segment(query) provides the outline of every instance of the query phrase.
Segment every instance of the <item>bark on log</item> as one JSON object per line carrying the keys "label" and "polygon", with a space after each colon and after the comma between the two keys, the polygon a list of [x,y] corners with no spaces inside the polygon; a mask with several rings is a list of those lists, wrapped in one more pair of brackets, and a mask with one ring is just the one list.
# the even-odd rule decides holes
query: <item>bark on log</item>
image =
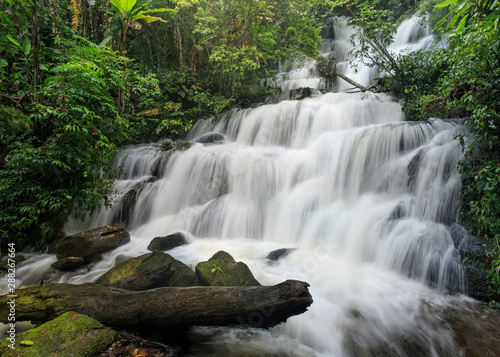
{"label": "bark on log", "polygon": [[[73,311],[93,317],[105,325],[118,328],[164,328],[168,329],[196,325],[247,325],[255,327],[271,327],[285,321],[291,316],[303,313],[312,302],[307,283],[291,280],[272,286],[214,287],[160,288],[144,291],[134,292],[122,289],[108,288],[92,283],[79,285],[63,284],[48,284],[44,286],[19,289],[15,301],[16,321],[30,320],[34,324],[48,321],[68,311]],[[1,309],[0,314],[0,322],[8,323],[8,309]],[[6,306],[11,297],[4,295],[0,297],[0,306]]]}

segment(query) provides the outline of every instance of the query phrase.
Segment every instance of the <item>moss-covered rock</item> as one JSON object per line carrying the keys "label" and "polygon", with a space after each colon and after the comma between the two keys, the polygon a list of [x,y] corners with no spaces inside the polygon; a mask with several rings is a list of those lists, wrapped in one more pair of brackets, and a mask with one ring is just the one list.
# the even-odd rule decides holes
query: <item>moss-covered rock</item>
{"label": "moss-covered rock", "polygon": [[82,266],[86,263],[85,262],[83,257],[66,257],[52,264],[51,266],[56,269],[63,271],[69,271],[77,268]]}
{"label": "moss-covered rock", "polygon": [[100,322],[90,317],[73,312],[68,312],[55,319],[47,322],[38,327],[17,335],[15,338],[15,349],[10,348],[12,341],[8,338],[4,339],[0,341],[0,355],[6,357],[59,356],[90,357],[95,356],[106,350],[108,346],[114,342],[118,335],[117,332],[109,328],[103,328]]}
{"label": "moss-covered rock", "polygon": [[129,233],[125,231],[123,226],[116,224],[111,224],[86,231],[70,236],[64,238],[58,241],[56,245],[56,255],[58,260],[67,257],[84,257],[86,264],[96,259],[100,254],[127,243],[130,241],[130,237]]}
{"label": "moss-covered rock", "polygon": [[152,240],[148,246],[148,250],[153,251],[164,251],[172,249],[178,246],[183,245],[188,243],[183,233],[177,232],[164,237],[156,237]]}
{"label": "moss-covered rock", "polygon": [[130,290],[144,290],[162,287],[178,287],[195,286],[199,285],[197,277],[191,268],[167,254],[159,251],[158,251],[127,260],[115,266],[99,278],[96,282],[97,284]]}
{"label": "moss-covered rock", "polygon": [[226,252],[222,251],[219,251],[211,257],[208,261],[199,263],[196,267],[195,271],[201,285],[208,286],[259,286],[261,285],[254,277],[247,265],[242,262],[236,262],[232,256]]}

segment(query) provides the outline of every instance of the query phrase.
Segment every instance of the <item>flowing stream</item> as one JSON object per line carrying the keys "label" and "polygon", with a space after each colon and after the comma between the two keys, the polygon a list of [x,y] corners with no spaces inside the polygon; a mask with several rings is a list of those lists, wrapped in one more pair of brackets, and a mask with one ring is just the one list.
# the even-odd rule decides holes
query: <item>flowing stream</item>
{"label": "flowing stream", "polygon": [[[117,203],[113,209],[96,214],[83,222],[71,220],[65,229],[71,233],[118,221],[125,223],[132,237],[131,243],[114,250],[91,268],[59,275],[54,281],[74,283],[93,282],[119,260],[147,253],[147,245],[155,237],[183,230],[191,243],[168,252],[192,267],[221,250],[246,263],[262,285],[272,285],[291,278],[308,282],[314,302],[306,313],[290,318],[286,323],[269,330],[195,327],[191,333],[192,344],[188,356],[459,356],[451,332],[433,312],[467,299],[463,296],[448,294],[464,292],[465,284],[461,263],[450,234],[450,224],[456,221],[461,181],[456,164],[463,156],[456,136],[464,129],[455,122],[436,119],[425,122],[406,122],[398,101],[385,94],[343,92],[351,86],[340,79],[335,83],[327,83],[316,74],[313,62],[279,75],[274,84],[285,90],[313,87],[312,97],[294,101],[290,92],[268,104],[245,110],[234,109],[222,115],[198,122],[189,134],[190,139],[212,132],[224,134],[225,141],[209,144],[193,143],[190,148],[166,155],[156,143],[125,148],[116,157],[114,166],[124,168],[115,186]],[[335,56],[344,74],[368,86],[377,73],[359,64],[357,73],[349,67],[349,37],[353,31],[341,19],[334,22],[329,32],[335,35],[323,40],[321,51],[324,57]],[[412,18],[400,26],[393,49],[426,49],[433,40],[427,29]],[[17,270],[19,285],[38,284],[55,260],[54,255],[35,255]],[[264,258],[268,253],[279,248],[299,248],[273,264]],[[337,92],[322,94],[319,89],[335,88]],[[135,204],[123,205],[124,196]]]}

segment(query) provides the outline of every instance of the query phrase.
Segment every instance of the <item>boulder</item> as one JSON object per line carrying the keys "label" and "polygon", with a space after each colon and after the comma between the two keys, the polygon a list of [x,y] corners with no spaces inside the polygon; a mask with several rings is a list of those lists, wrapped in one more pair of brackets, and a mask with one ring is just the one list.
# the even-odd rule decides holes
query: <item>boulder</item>
{"label": "boulder", "polygon": [[282,249],[278,249],[271,252],[266,256],[266,259],[271,262],[275,262],[278,260],[287,256],[292,252],[298,249],[296,248],[280,248]]}
{"label": "boulder", "polygon": [[135,258],[129,259],[117,265],[97,279],[96,283],[101,285],[138,291],[162,287],[183,287],[199,285],[197,277],[191,268],[167,254],[159,251],[152,252]]}
{"label": "boulder", "polygon": [[203,143],[201,144],[216,143],[225,141],[224,135],[220,133],[212,132],[213,133],[208,133],[204,134],[199,137],[194,139],[194,142]]}
{"label": "boulder", "polygon": [[130,236],[128,232],[126,232],[123,226],[116,224],[112,224],[86,231],[60,239],[56,245],[56,254],[58,261],[66,257],[83,257],[86,264],[94,260],[101,254],[129,242],[130,240]]}
{"label": "boulder", "polygon": [[85,265],[85,261],[83,257],[66,257],[59,260],[51,265],[54,268],[63,271],[69,271],[80,267],[84,265]]}
{"label": "boulder", "polygon": [[187,244],[188,242],[183,233],[179,232],[174,233],[163,237],[155,237],[150,243],[147,250],[154,251],[164,251],[169,250],[181,245]]}
{"label": "boulder", "polygon": [[202,286],[259,286],[261,285],[254,277],[247,265],[242,262],[236,262],[231,255],[223,251],[219,251],[211,257],[208,261],[199,263],[195,269],[196,274]]}
{"label": "boulder", "polygon": [[57,356],[91,357],[98,355],[103,352],[114,342],[118,335],[118,333],[112,329],[103,327],[100,322],[88,316],[72,312],[68,312],[35,328],[22,333],[15,336],[15,350],[8,346],[13,342],[9,337],[0,341],[0,355],[6,357]]}

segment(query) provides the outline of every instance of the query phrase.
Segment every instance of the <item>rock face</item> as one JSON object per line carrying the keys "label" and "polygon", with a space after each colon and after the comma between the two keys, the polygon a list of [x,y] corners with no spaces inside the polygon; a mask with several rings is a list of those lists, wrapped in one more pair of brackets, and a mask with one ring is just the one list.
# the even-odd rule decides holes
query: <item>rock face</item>
{"label": "rock face", "polygon": [[96,259],[98,255],[127,243],[130,241],[130,237],[129,233],[125,231],[123,226],[116,224],[112,224],[86,231],[70,236],[64,238],[58,241],[55,248],[57,259],[60,260],[67,257],[81,257],[88,263]]}
{"label": "rock face", "polygon": [[223,251],[219,251],[211,257],[208,261],[199,263],[196,267],[195,272],[202,286],[259,286],[261,285],[254,277],[247,265],[241,262],[236,262],[231,255]]}
{"label": "rock face", "polygon": [[127,260],[115,266],[99,278],[96,283],[101,285],[138,291],[162,287],[183,287],[199,285],[197,277],[191,268],[169,255],[159,251],[158,251]]}
{"label": "rock face", "polygon": [[[102,324],[98,321],[90,317],[73,312],[68,312],[52,320],[47,322],[35,328],[20,334],[15,337],[15,350],[8,347],[11,342],[7,339],[0,340],[0,355],[6,357],[56,356],[92,357],[106,350],[108,346],[112,344],[118,336],[117,332],[109,328],[101,328]],[[26,344],[20,344],[23,340]]]}
{"label": "rock face", "polygon": [[177,232],[164,237],[155,237],[150,243],[147,250],[154,251],[164,251],[169,250],[181,245],[187,244],[188,242],[183,233]]}
{"label": "rock face", "polygon": [[486,240],[482,240],[472,235],[462,226],[457,224],[453,224],[451,230],[451,236],[458,251],[463,260],[466,273],[467,283],[467,295],[481,301],[488,302],[492,300],[500,301],[499,286],[492,286],[492,282],[488,275],[487,271],[491,266],[493,257],[489,254],[493,249],[491,241]]}
{"label": "rock face", "polygon": [[54,268],[63,271],[67,271],[72,270],[84,265],[86,263],[85,262],[84,258],[80,257],[66,257],[59,260],[51,265]]}

